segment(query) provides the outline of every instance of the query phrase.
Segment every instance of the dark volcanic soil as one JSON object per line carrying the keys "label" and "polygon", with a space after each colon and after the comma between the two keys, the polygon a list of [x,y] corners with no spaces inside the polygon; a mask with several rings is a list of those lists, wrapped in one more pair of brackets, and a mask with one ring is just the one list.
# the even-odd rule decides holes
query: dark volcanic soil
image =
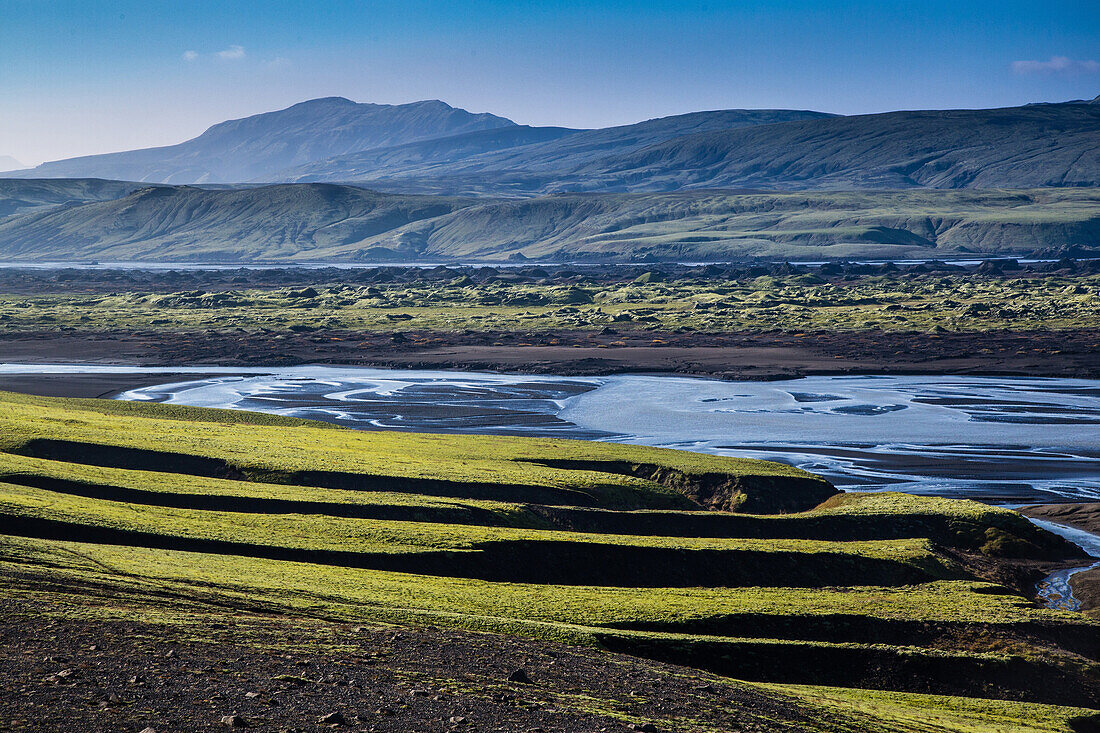
{"label": "dark volcanic soil", "polygon": [[186,380],[207,378],[211,375],[197,374],[160,374],[134,373],[93,374],[89,373],[36,375],[32,374],[0,374],[0,391],[5,391],[54,397],[96,398],[113,396],[122,391]]}
{"label": "dark volcanic soil", "polygon": [[[779,701],[696,671],[583,648],[502,636],[448,631],[365,627],[242,616],[222,616],[194,625],[162,625],[133,620],[97,621],[42,618],[35,604],[6,600],[0,602],[0,730],[72,732],[138,732],[150,727],[159,733],[226,730],[225,716],[237,715],[253,731],[349,730],[406,733],[417,731],[568,731],[572,732],[623,731],[650,723],[663,732],[672,718],[742,732],[780,729],[761,720],[796,722],[805,718],[794,701]],[[508,681],[518,668],[527,672],[530,684]],[[320,721],[336,712],[347,725]]]}
{"label": "dark volcanic soil", "polygon": [[[951,333],[838,332],[796,334],[777,332],[716,334],[649,332],[468,333],[324,331],[286,334],[227,332],[196,334],[133,333],[62,334],[47,332],[0,336],[0,361],[20,363],[86,363],[158,366],[276,366],[315,363],[331,363],[396,368],[488,370],[569,375],[660,372],[752,380],[790,378],[813,374],[903,373],[908,374],[968,374],[1100,378],[1100,329],[1070,331]],[[1,377],[0,388],[34,392],[44,389],[10,377]]]}
{"label": "dark volcanic soil", "polygon": [[1028,516],[1044,519],[1066,525],[1076,527],[1100,536],[1100,502],[1096,503],[1058,504],[1034,505],[1020,508],[1020,512]]}

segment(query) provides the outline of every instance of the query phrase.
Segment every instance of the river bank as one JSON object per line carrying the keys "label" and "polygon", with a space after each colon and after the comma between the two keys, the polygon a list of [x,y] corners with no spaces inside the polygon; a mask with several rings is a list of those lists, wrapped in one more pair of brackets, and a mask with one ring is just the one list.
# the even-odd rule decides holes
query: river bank
{"label": "river bank", "polygon": [[[128,367],[7,364],[0,368],[0,389],[42,394],[87,397],[119,396],[123,399],[248,410],[323,420],[360,429],[567,437],[633,443],[779,461],[819,473],[847,491],[888,490],[1031,507],[1031,516],[1099,533],[1100,504],[1090,504],[1100,491],[1095,450],[1100,411],[1095,401],[1100,383],[1084,380],[978,377],[850,376],[739,383],[674,376],[539,376],[430,370],[389,370],[354,367]],[[1065,579],[1084,610],[1100,607],[1094,573],[1081,572]]]}
{"label": "river bank", "polygon": [[[858,374],[970,375],[1100,378],[1100,330],[948,332],[936,333],[870,331],[836,332],[752,332],[711,334],[694,332],[624,331],[608,328],[602,331],[482,332],[393,331],[384,333],[330,329],[280,333],[225,331],[186,333],[143,332],[79,333],[37,332],[0,335],[2,361],[10,363],[85,363],[175,367],[212,366],[283,366],[322,363],[390,368],[463,370],[587,376],[632,373],[662,373],[710,377],[727,380],[773,380],[811,375]],[[35,389],[30,383],[20,382],[4,389]],[[62,380],[52,380],[57,390]]]}
{"label": "river bank", "polygon": [[[1054,504],[1026,506],[1017,510],[1028,517],[1046,520],[1085,531],[1100,536],[1100,502],[1088,503]],[[1068,581],[1073,594],[1081,603],[1081,610],[1100,616],[1100,566],[1092,569],[1074,573]]]}

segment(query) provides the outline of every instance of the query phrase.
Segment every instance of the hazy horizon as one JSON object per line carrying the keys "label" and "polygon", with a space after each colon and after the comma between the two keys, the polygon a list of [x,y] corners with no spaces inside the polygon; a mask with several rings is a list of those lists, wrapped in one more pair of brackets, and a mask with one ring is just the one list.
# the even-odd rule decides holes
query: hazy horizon
{"label": "hazy horizon", "polygon": [[506,3],[484,0],[456,7],[436,2],[327,3],[322,9],[305,3],[209,2],[153,7],[133,1],[92,3],[15,1],[7,4],[0,30],[0,153],[32,166],[47,160],[174,144],[196,136],[215,123],[283,108],[308,99],[331,96],[392,105],[433,98],[475,112],[492,112],[522,124],[601,127],[702,110],[738,108],[788,108],[852,114],[908,109],[996,107],[1093,97],[1100,92],[1100,9],[1092,3],[932,2],[901,8],[868,2],[687,2]]}

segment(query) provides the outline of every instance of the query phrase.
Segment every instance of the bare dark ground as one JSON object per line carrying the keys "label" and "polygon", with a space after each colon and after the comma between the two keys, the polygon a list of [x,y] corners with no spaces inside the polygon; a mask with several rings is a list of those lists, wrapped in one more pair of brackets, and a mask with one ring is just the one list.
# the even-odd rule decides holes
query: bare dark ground
{"label": "bare dark ground", "polygon": [[145,373],[133,372],[129,373],[95,374],[87,373],[63,374],[0,374],[0,390],[52,397],[96,398],[113,396],[122,391],[186,380],[196,380],[211,376],[197,373],[181,374],[162,374],[152,375]]}
{"label": "bare dark ground", "polygon": [[[713,334],[636,331],[605,333],[578,331],[547,333],[482,333],[317,331],[312,333],[109,333],[61,334],[52,332],[0,335],[0,362],[114,364],[153,366],[280,366],[313,363],[327,363],[399,368],[486,370],[573,375],[654,372],[751,380],[790,378],[814,374],[955,374],[1100,378],[1100,328],[1070,331],[994,331],[975,333],[830,332],[797,334],[778,332],[756,332]],[[105,375],[81,380],[79,387],[66,392],[65,379],[0,376],[0,389],[74,396],[99,396],[150,382],[130,376],[122,379]]]}
{"label": "bare dark ground", "polygon": [[[112,733],[153,729],[158,733],[227,730],[223,717],[235,715],[253,731],[347,730],[403,733],[438,731],[565,732],[626,731],[649,724],[664,732],[671,728],[756,731],[797,730],[805,715],[794,700],[778,699],[697,671],[584,648],[503,636],[452,631],[366,627],[268,617],[226,615],[196,616],[173,625],[133,620],[93,620],[42,615],[41,596],[20,600],[0,599],[0,730]],[[529,685],[508,680],[520,668],[530,677]],[[337,713],[341,720],[321,718]]]}

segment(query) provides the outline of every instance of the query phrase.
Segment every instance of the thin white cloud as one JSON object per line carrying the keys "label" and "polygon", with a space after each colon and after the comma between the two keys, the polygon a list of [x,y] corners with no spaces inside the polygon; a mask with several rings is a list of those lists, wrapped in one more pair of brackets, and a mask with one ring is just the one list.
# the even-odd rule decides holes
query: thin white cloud
{"label": "thin white cloud", "polygon": [[231,45],[226,49],[217,52],[216,56],[223,60],[237,60],[245,58],[246,54],[244,47],[240,45]]}
{"label": "thin white cloud", "polygon": [[192,62],[198,59],[199,55],[196,51],[192,50],[186,50],[182,55],[183,59],[188,62]]}
{"label": "thin white cloud", "polygon": [[279,70],[289,68],[292,64],[290,60],[284,57],[276,57],[265,64],[268,69]]}
{"label": "thin white cloud", "polygon": [[1011,66],[1014,73],[1021,75],[1035,75],[1096,73],[1100,71],[1100,62],[1093,60],[1077,60],[1062,56],[1052,56],[1048,61],[1031,60],[1022,60],[1014,61]]}

